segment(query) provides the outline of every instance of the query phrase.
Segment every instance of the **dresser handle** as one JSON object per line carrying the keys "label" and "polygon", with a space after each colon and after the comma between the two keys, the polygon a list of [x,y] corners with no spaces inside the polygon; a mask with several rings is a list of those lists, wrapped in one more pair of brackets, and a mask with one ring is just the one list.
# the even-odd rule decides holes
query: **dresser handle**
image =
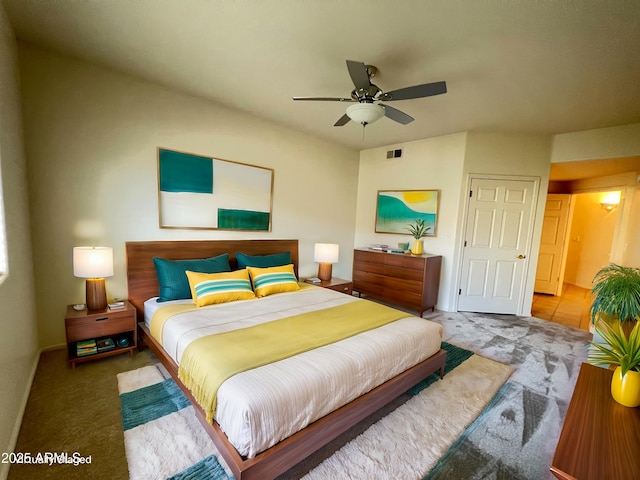
{"label": "dresser handle", "polygon": [[97,318],[96,321],[101,321],[108,320],[109,317],[105,317],[101,318]]}

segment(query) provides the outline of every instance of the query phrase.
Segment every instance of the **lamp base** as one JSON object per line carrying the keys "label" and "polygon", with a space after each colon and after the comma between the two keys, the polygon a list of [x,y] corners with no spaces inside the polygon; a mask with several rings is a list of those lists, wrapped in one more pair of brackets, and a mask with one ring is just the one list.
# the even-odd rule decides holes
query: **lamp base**
{"label": "lamp base", "polygon": [[104,278],[90,278],[86,280],[86,302],[88,310],[101,310],[107,308],[107,302],[105,280]]}
{"label": "lamp base", "polygon": [[321,262],[320,264],[319,262],[318,273],[318,278],[323,281],[326,281],[331,280],[332,276],[332,264],[330,263]]}

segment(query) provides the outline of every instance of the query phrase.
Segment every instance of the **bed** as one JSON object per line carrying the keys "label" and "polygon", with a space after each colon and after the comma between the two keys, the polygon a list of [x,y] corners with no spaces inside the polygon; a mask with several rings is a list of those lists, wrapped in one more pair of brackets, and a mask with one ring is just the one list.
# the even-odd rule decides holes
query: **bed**
{"label": "bed", "polygon": [[[233,427],[235,417],[248,415],[244,410],[224,410],[231,404],[244,404],[236,400],[249,385],[259,386],[261,379],[269,386],[274,379],[282,379],[284,389],[293,390],[291,381],[297,382],[295,370],[318,363],[323,351],[329,357],[340,357],[340,350],[368,357],[365,337],[379,335],[372,351],[381,349],[377,342],[401,341],[402,329],[425,329],[424,336],[433,335],[437,324],[406,314],[375,329],[235,375],[220,385],[213,421],[206,403],[197,401],[198,391],[194,394],[180,378],[180,362],[186,364],[182,339],[199,329],[188,325],[186,313],[170,317],[162,333],[152,332],[150,321],[159,286],[153,257],[176,260],[207,258],[229,253],[229,265],[233,271],[238,267],[235,252],[258,256],[289,252],[293,271],[297,275],[298,255],[298,240],[222,240],[218,241],[182,241],[130,242],[126,243],[128,293],[129,301],[137,308],[141,345],[149,345],[193,404],[197,415],[237,479],[260,479],[273,478],[287,470],[398,396],[433,372],[444,374],[445,351],[440,349],[441,337],[426,339],[416,347],[386,346],[395,360],[380,362],[387,369],[380,374],[386,379],[377,381],[372,372],[381,369],[374,365],[369,372],[366,362],[354,365],[326,365],[316,371],[318,391],[326,391],[327,385],[322,386],[326,372],[341,371],[335,375],[356,379],[345,391],[343,395],[332,395],[328,401],[298,399],[295,407],[288,406],[271,413],[276,416],[292,415],[294,420],[284,420],[282,429],[277,429],[267,420],[269,434],[255,434],[237,433]],[[284,321],[299,315],[341,308],[352,309],[368,308],[370,302],[319,287],[303,285],[299,291],[280,293],[249,301],[230,302],[210,308],[220,318],[226,319],[217,326],[206,325],[204,336],[227,328],[236,314],[240,323],[249,321],[258,328],[265,326],[276,316]],[[204,315],[209,308],[192,308],[195,315]],[[249,304],[253,310],[259,307],[259,314],[247,314]],[[177,341],[167,333],[177,331]],[[301,375],[313,379],[313,371]],[[254,398],[247,398],[247,404],[254,405]],[[397,349],[417,352],[402,353]],[[308,404],[313,411],[304,411]]]}

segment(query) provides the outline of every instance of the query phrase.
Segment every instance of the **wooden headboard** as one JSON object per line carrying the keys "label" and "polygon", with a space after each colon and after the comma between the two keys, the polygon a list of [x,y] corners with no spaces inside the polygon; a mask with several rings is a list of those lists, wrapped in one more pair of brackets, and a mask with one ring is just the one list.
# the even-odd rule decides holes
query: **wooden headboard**
{"label": "wooden headboard", "polygon": [[250,255],[263,255],[279,253],[289,250],[296,275],[298,275],[298,240],[204,240],[200,241],[154,241],[126,242],[126,262],[128,293],[128,300],[136,307],[139,322],[144,320],[144,302],[148,299],[158,295],[159,289],[153,257],[158,257],[175,260],[208,258],[227,253],[232,270],[237,270],[236,251]]}

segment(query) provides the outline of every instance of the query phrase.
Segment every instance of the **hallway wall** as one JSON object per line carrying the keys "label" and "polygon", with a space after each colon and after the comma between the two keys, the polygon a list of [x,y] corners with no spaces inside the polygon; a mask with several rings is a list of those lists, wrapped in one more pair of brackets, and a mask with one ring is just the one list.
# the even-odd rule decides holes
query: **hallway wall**
{"label": "hallway wall", "polygon": [[574,212],[571,227],[564,281],[567,283],[588,289],[592,289],[592,279],[599,269],[611,261],[611,250],[619,214],[619,209],[617,208],[610,212],[603,209],[600,204],[603,193],[597,192],[583,193],[574,195]]}

